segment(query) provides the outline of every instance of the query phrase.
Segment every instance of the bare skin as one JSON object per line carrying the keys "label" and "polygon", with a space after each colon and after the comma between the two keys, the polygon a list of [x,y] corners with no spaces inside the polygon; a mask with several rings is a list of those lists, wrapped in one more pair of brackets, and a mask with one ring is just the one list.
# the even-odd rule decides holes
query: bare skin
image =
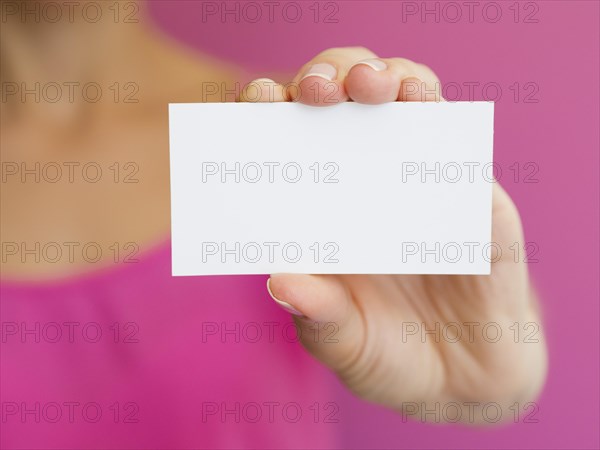
{"label": "bare skin", "polygon": [[[234,82],[237,69],[207,58],[195,58],[142,25],[101,31],[116,38],[98,40],[89,27],[69,28],[59,39],[52,30],[38,29],[26,36],[21,23],[2,27],[2,52],[7,56],[10,72],[2,73],[2,81],[93,80],[107,86],[114,82],[134,81],[139,84],[139,103],[67,104],[5,102],[2,117],[2,162],[26,162],[31,168],[36,161],[97,161],[104,169],[116,161],[138,163],[138,184],[113,183],[112,172],[97,183],[23,183],[15,175],[2,185],[0,222],[3,242],[98,242],[103,249],[117,243],[135,242],[143,252],[169,235],[167,103],[201,101],[200,81]],[[542,330],[536,333],[537,342],[514,342],[511,336],[494,343],[482,338],[481,327],[490,321],[499,325],[506,337],[515,322],[522,329],[526,323],[541,324],[525,263],[505,251],[503,258],[493,263],[491,276],[321,276],[278,274],[270,277],[270,290],[279,303],[300,313],[295,319],[301,328],[335,324],[337,343],[304,339],[306,349],[337,373],[352,391],[364,398],[408,413],[406,404],[429,405],[454,401],[466,409],[465,402],[496,402],[506,409],[517,402],[521,405],[534,400],[542,387],[546,371],[546,350]],[[303,66],[293,80],[309,93],[308,84],[321,86],[319,99],[324,99],[332,82],[316,76],[302,78],[314,64],[328,63],[334,67],[335,103],[350,100],[367,103],[421,100],[404,92],[403,83],[414,79],[435,87],[437,79],[429,68],[400,58],[384,59],[387,68],[378,72],[357,62],[378,57],[364,48],[328,50]],[[61,278],[112,263],[113,254],[109,250],[95,267],[86,262],[24,263],[18,257],[2,258],[2,278],[32,280]],[[505,248],[524,241],[518,211],[506,193],[496,183],[493,200],[493,241]],[[451,323],[458,323],[464,333],[457,343],[402,334],[408,321],[431,329]],[[253,85],[263,89],[263,101],[297,101],[317,105],[323,102],[310,95],[293,98],[277,83],[262,80]],[[89,45],[69,49],[65,43],[74,35],[84,43],[98,42],[92,59]],[[471,423],[485,422],[479,412],[471,420],[466,412],[461,420]],[[37,55],[41,46],[52,57],[45,61]],[[468,325],[472,323],[479,323],[472,337]],[[52,61],[63,61],[57,68]]]}
{"label": "bare skin", "polygon": [[[167,103],[201,101],[201,81],[233,82],[237,73],[234,67],[191,52],[146,26],[147,20],[143,19],[139,24],[106,23],[99,27],[76,23],[55,25],[9,22],[2,26],[2,53],[7,61],[2,66],[2,82],[26,83],[28,90],[38,81],[42,87],[49,83],[94,82],[102,87],[103,99],[96,103],[85,102],[78,89],[74,102],[69,102],[65,88],[60,102],[36,101],[31,95],[22,103],[20,94],[11,96],[2,105],[1,157],[3,163],[25,163],[28,169],[52,163],[60,165],[64,173],[57,183],[35,182],[34,175],[28,175],[24,184],[21,179],[22,172],[7,177],[0,192],[2,242],[25,242],[30,250],[37,243],[58,242],[66,252],[65,242],[76,242],[80,244],[71,261],[66,256],[53,263],[41,259],[37,264],[30,256],[24,264],[20,254],[2,259],[2,276],[6,279],[43,279],[60,278],[114,264],[113,244],[135,243],[141,253],[164,241],[170,234],[168,139]],[[95,263],[86,262],[81,253],[82,246],[90,242],[98,243],[102,250],[102,258]],[[87,163],[97,164],[103,170],[99,182],[85,182],[81,167]],[[131,81],[139,88],[132,97],[139,103],[126,103],[122,100],[134,90],[123,86]],[[79,162],[79,166],[74,169],[75,183],[68,183],[68,162]],[[115,81],[119,83],[120,102],[113,102]],[[119,168],[119,182],[115,183],[115,161]],[[138,183],[123,183],[127,175]],[[133,161],[134,166],[123,167]]]}

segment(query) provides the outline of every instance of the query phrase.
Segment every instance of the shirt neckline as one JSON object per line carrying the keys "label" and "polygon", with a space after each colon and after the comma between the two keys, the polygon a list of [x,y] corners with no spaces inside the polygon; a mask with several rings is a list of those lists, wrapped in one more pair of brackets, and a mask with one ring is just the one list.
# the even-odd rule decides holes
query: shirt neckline
{"label": "shirt neckline", "polygon": [[36,279],[34,278],[14,278],[0,279],[0,287],[11,289],[36,288],[58,288],[111,279],[122,276],[131,276],[143,270],[147,270],[147,266],[168,260],[170,266],[171,254],[171,240],[169,238],[160,240],[139,253],[135,257],[137,261],[128,263],[123,262],[106,264],[90,269],[75,273],[57,277]]}

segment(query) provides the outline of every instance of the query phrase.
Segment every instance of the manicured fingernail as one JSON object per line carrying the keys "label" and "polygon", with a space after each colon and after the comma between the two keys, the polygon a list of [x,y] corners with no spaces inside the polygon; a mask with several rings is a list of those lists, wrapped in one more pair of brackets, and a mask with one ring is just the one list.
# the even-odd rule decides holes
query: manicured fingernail
{"label": "manicured fingernail", "polygon": [[376,71],[383,71],[387,69],[387,64],[381,60],[377,59],[367,59],[361,61],[356,64],[355,65],[355,66],[360,65],[365,65],[370,67]]}
{"label": "manicured fingernail", "polygon": [[267,289],[269,294],[274,301],[281,307],[285,310],[292,314],[300,316],[303,316],[303,314],[288,303],[283,301],[276,298],[272,292],[270,286],[270,277],[267,281]]}
{"label": "manicured fingernail", "polygon": [[337,75],[337,69],[333,65],[326,63],[319,63],[311,66],[304,76],[299,80],[301,81],[308,77],[315,76],[325,79],[329,81],[333,81]]}
{"label": "manicured fingernail", "polygon": [[252,81],[255,83],[260,83],[271,84],[275,84],[277,83],[273,80],[269,78],[259,78]]}

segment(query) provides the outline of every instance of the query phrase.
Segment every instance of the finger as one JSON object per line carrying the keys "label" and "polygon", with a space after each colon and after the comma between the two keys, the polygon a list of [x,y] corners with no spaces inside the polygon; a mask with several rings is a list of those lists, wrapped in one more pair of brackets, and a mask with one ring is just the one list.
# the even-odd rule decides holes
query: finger
{"label": "finger", "polygon": [[492,189],[492,245],[490,248],[490,257],[492,264],[492,270],[496,266],[505,263],[512,267],[516,263],[525,266],[524,261],[527,257],[528,246],[525,240],[524,234],[519,212],[516,206],[508,194],[501,186],[498,181],[494,181]]}
{"label": "finger", "polygon": [[441,82],[434,72],[428,67],[422,64],[412,62],[414,76],[404,78],[398,94],[398,101],[419,101],[423,102],[432,101],[444,101],[441,92]]}
{"label": "finger", "polygon": [[425,66],[403,58],[380,58],[360,61],[351,68],[345,80],[346,91],[351,99],[357,102],[369,104],[377,104],[394,101],[441,101],[441,89],[439,80],[432,70]]}
{"label": "finger", "polygon": [[284,86],[271,79],[265,78],[260,78],[250,82],[241,90],[239,101],[242,102],[259,103],[268,102],[282,102],[286,101],[285,91]]}
{"label": "finger", "polygon": [[337,275],[273,274],[266,284],[272,298],[282,307],[295,315],[298,332],[302,343],[316,358],[337,372],[343,372],[356,360],[355,355],[360,351],[364,330],[361,313],[349,292]]}
{"label": "finger", "polygon": [[345,90],[344,80],[351,67],[357,62],[364,59],[375,58],[375,54],[369,50],[361,47],[335,48],[323,52],[303,66],[293,81],[295,89],[289,88],[290,100],[296,101],[315,106],[328,106],[347,101],[348,96]]}

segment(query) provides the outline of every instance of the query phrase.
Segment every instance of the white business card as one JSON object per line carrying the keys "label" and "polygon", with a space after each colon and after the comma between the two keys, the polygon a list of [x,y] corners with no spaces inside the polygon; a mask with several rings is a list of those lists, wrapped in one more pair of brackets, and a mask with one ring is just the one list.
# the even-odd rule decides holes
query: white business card
{"label": "white business card", "polygon": [[265,104],[241,103],[171,104],[169,110],[170,135],[172,240],[172,272],[174,276],[201,275],[293,273],[332,274],[490,274],[493,129],[493,103],[481,102],[445,103],[396,103],[375,106],[347,103],[321,109],[294,103]]}

